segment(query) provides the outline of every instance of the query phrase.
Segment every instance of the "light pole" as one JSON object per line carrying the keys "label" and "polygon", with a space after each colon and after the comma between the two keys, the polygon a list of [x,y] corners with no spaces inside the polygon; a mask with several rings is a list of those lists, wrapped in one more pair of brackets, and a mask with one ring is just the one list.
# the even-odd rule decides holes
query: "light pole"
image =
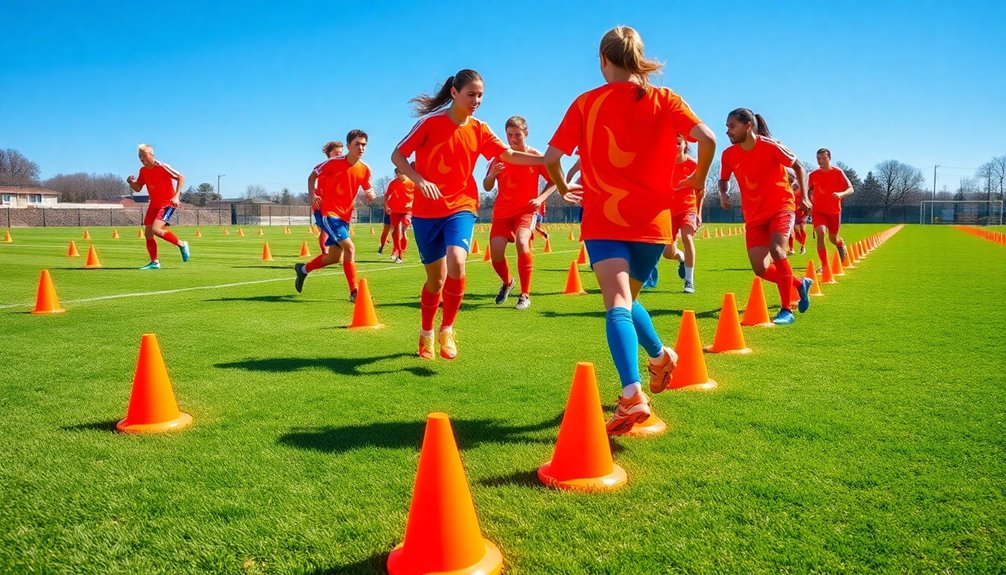
{"label": "light pole", "polygon": [[224,174],[218,174],[217,177],[217,194],[220,195],[220,198],[223,199],[222,194],[220,190],[220,178],[224,177],[226,175]]}
{"label": "light pole", "polygon": [[937,175],[937,169],[941,166],[937,165],[934,165],[934,172],[933,193],[933,200],[935,201],[936,191],[937,181],[936,183]]}

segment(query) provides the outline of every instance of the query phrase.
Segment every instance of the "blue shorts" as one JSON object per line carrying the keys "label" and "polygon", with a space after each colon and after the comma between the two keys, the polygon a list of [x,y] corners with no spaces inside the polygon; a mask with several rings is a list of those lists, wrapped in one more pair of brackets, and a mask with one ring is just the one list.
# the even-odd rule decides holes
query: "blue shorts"
{"label": "blue shorts", "polygon": [[470,250],[471,240],[476,220],[476,214],[466,211],[461,211],[442,218],[427,218],[413,217],[412,222],[417,246],[422,264],[428,264],[436,261],[446,256],[448,246],[455,246]]}
{"label": "blue shorts", "polygon": [[313,210],[313,214],[315,225],[319,228],[323,228],[323,218],[322,214],[320,210]]}
{"label": "blue shorts", "polygon": [[386,225],[391,225],[391,217],[389,213],[385,213],[383,219],[383,224]]}
{"label": "blue shorts", "polygon": [[320,228],[328,235],[324,245],[331,246],[336,245],[345,240],[349,239],[350,235],[349,224],[339,218],[332,216],[325,216],[321,218]]}
{"label": "blue shorts", "polygon": [[625,259],[628,263],[630,277],[640,282],[646,282],[656,268],[665,248],[665,244],[658,244],[612,240],[585,240],[584,244],[592,267],[598,262],[613,258]]}

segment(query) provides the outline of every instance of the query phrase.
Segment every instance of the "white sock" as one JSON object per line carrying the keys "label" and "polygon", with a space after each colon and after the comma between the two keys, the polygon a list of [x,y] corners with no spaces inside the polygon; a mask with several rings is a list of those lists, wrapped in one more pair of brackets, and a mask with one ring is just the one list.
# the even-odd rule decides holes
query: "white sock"
{"label": "white sock", "polygon": [[642,388],[640,383],[636,382],[623,387],[622,394],[622,398],[628,399],[632,397],[637,393],[641,392]]}
{"label": "white sock", "polygon": [[657,357],[650,357],[648,361],[652,364],[658,364],[662,362],[666,354],[666,352],[662,347],[661,350]]}
{"label": "white sock", "polygon": [[442,333],[450,333],[454,330],[452,325],[448,326],[441,326],[440,331]]}
{"label": "white sock", "polygon": [[685,281],[690,283],[693,282],[694,267],[687,267],[686,265],[685,270]]}
{"label": "white sock", "polygon": [[429,331],[421,329],[419,334],[423,337],[432,337],[433,335],[433,331],[431,330]]}

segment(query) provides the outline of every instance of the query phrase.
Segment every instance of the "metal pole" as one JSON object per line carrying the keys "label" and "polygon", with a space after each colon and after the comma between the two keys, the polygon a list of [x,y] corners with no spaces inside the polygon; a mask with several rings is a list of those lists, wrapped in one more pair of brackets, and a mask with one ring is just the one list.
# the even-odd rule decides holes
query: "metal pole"
{"label": "metal pole", "polygon": [[220,178],[225,176],[225,174],[218,174],[217,177],[217,187],[216,191],[219,196],[220,196],[221,200],[223,199],[222,193],[220,187]]}

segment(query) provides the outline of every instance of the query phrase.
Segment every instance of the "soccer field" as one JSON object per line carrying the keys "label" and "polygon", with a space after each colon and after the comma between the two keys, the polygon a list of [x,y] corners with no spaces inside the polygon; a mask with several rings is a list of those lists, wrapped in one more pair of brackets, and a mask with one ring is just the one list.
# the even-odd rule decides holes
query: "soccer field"
{"label": "soccer field", "polygon": [[[293,268],[302,243],[319,252],[306,226],[244,230],[216,228],[171,228],[192,246],[192,261],[182,264],[176,248],[160,241],[162,270],[137,270],[148,258],[133,229],[90,228],[91,242],[77,228],[12,230],[13,244],[0,243],[0,443],[0,573],[381,573],[390,550],[402,541],[426,415],[441,410],[451,418],[483,534],[503,551],[505,573],[991,573],[1006,566],[1006,305],[1006,247],[948,227],[906,226],[825,291],[792,326],[743,329],[751,355],[706,355],[709,375],[720,383],[711,393],[668,391],[653,398],[654,411],[671,426],[664,436],[612,439],[614,460],[628,472],[628,486],[608,494],[569,493],[542,487],[534,472],[552,453],[576,361],[594,362],[604,408],[609,411],[620,388],[604,337],[604,312],[596,282],[586,266],[579,267],[588,296],[563,295],[567,271],[580,246],[554,225],[550,255],[536,242],[532,307],[524,313],[492,302],[500,281],[480,254],[469,258],[467,292],[457,323],[460,358],[427,362],[415,358],[423,273],[412,242],[403,265],[378,255],[369,224],[355,226],[360,277],[367,278],[383,330],[344,330],[353,312],[340,266],[310,274],[302,294],[295,293]],[[682,294],[674,262],[662,262],[660,286],[641,295],[665,344],[673,347],[683,309],[695,310],[703,343],[711,343],[724,292],[734,292],[743,307],[752,281],[741,235],[697,240],[696,294]],[[180,408],[193,416],[193,427],[174,433],[136,437],[114,432],[125,412],[143,333],[156,333]],[[32,315],[39,273],[49,269],[65,314]],[[842,227],[848,243],[889,228],[880,224]],[[85,251],[93,244],[104,267],[84,270]],[[792,256],[795,271],[817,254],[812,243],[806,256]],[[779,299],[771,284],[764,289],[772,313]],[[260,261],[265,240],[275,260]],[[73,239],[82,257],[65,256]],[[485,249],[487,228],[475,234]]]}

